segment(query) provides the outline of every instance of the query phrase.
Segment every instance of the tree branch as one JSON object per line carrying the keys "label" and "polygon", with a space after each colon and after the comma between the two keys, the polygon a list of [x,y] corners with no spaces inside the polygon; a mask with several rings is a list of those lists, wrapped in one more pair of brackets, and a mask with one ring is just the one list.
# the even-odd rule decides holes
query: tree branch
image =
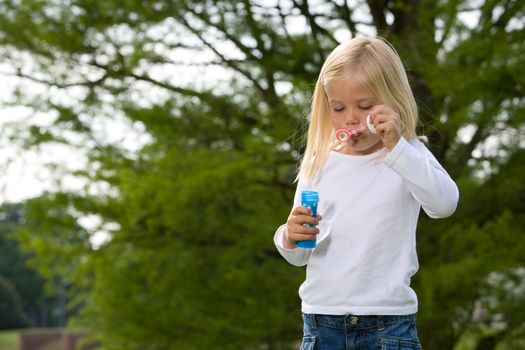
{"label": "tree branch", "polygon": [[383,33],[387,32],[388,26],[384,12],[384,10],[386,7],[386,1],[382,0],[367,0],[368,5],[371,13],[373,21],[377,29],[377,33]]}
{"label": "tree branch", "polygon": [[[247,17],[247,23],[255,40],[256,40],[257,46],[262,55],[261,62],[263,66],[268,57],[271,53],[266,49],[264,41],[262,37],[262,32],[254,17],[250,2],[249,0],[243,0],[244,5],[246,9]],[[267,85],[263,92],[267,100],[269,106],[273,107],[278,106],[279,102],[275,88],[275,84],[274,71],[265,67],[264,67],[263,71],[266,79]]]}
{"label": "tree branch", "polygon": [[308,0],[304,0],[300,3],[296,0],[292,0],[295,7],[300,10],[300,11],[306,19],[310,27],[311,32],[316,44],[316,48],[323,61],[325,57],[324,51],[321,47],[320,43],[321,41],[320,36],[324,35],[335,45],[339,44],[332,34],[324,28],[319,25],[316,20],[316,15],[311,13],[309,7]]}
{"label": "tree branch", "polygon": [[498,19],[494,22],[494,26],[501,29],[505,28],[509,21],[518,13],[520,9],[523,9],[523,3],[519,1],[517,1],[507,0],[505,7],[504,5],[505,10]]}
{"label": "tree branch", "polygon": [[251,76],[248,72],[242,69],[233,61],[228,59],[222,54],[209,42],[203,37],[202,33],[199,32],[188,23],[186,19],[181,18],[182,23],[194,34],[195,34],[202,43],[216,54],[223,63],[227,66],[238,72],[249,80],[256,88],[258,90],[264,93],[264,89],[255,78]]}
{"label": "tree branch", "polygon": [[345,22],[350,31],[352,35],[352,37],[355,36],[355,35],[357,31],[356,27],[356,23],[352,19],[352,11],[348,2],[348,0],[346,0],[344,4],[340,5],[334,2],[329,2],[333,4],[337,11],[340,16],[339,18]]}
{"label": "tree branch", "polygon": [[24,78],[29,80],[49,86],[54,86],[63,89],[76,86],[84,86],[92,88],[98,85],[107,79],[109,76],[106,72],[101,78],[92,81],[88,80],[76,82],[62,83],[62,84],[55,81],[48,80],[36,78],[21,72],[21,70],[18,70],[17,73],[11,73],[5,72],[0,74],[8,76]]}
{"label": "tree branch", "polygon": [[[211,21],[209,17],[197,12],[193,9],[186,5],[186,10],[190,13],[198,18],[202,21],[207,25],[216,29],[224,35],[226,39],[233,43],[240,51],[244,53],[249,60],[257,61],[259,58],[253,54],[252,49],[243,44],[240,40],[233,35],[228,32],[227,28],[228,24],[224,17],[224,13],[222,12],[220,13],[221,17],[221,25],[218,24]],[[191,26],[183,15],[178,18],[184,22],[185,27],[186,27],[196,35],[199,37],[201,37],[203,33],[196,30],[194,26]]]}

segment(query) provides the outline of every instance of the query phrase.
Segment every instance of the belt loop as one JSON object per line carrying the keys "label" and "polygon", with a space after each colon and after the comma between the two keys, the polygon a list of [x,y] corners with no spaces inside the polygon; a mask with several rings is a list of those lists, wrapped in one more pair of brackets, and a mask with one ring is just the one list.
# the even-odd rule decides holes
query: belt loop
{"label": "belt loop", "polygon": [[315,330],[317,330],[318,327],[316,318],[316,314],[310,314],[310,319],[312,327]]}
{"label": "belt loop", "polygon": [[377,326],[379,331],[385,330],[384,329],[384,317],[382,315],[378,315],[380,316],[377,316]]}

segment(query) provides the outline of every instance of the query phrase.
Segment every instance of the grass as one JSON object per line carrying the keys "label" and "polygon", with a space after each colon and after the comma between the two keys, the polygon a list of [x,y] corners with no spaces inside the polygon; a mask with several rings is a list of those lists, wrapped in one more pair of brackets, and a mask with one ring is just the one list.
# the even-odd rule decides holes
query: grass
{"label": "grass", "polygon": [[6,331],[0,331],[0,350],[19,350],[19,334],[21,330],[10,330]]}

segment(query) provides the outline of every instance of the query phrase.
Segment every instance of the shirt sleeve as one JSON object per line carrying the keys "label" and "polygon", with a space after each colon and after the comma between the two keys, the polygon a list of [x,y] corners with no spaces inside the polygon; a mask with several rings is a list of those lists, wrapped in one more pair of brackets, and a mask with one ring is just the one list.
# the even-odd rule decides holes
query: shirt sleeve
{"label": "shirt sleeve", "polygon": [[[297,266],[302,266],[306,265],[312,253],[312,249],[304,249],[295,247],[294,249],[288,249],[284,247],[283,240],[286,224],[284,224],[279,227],[275,233],[274,238],[274,243],[277,249],[282,256],[287,261],[291,264]],[[306,188],[302,185],[302,181],[299,180],[294,197],[293,209],[301,203],[300,196],[301,191]]]}
{"label": "shirt sleeve", "polygon": [[304,249],[300,248],[288,249],[284,247],[283,242],[283,238],[286,224],[282,224],[277,230],[274,236],[274,243],[277,249],[282,256],[287,261],[291,264],[297,266],[302,266],[306,265],[312,253],[312,249]]}
{"label": "shirt sleeve", "polygon": [[452,215],[457,206],[459,195],[459,191],[455,183],[437,160],[421,141],[414,139],[409,142],[402,137],[397,144],[387,155],[383,162],[407,181],[411,192],[414,197],[421,205],[424,211],[432,218],[443,218]]}

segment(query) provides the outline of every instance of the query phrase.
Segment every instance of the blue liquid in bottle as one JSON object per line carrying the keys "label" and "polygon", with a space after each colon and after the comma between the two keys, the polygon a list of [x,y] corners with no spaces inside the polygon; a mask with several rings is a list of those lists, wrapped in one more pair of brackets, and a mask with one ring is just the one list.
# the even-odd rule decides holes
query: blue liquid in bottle
{"label": "blue liquid in bottle", "polygon": [[[306,207],[310,209],[313,213],[313,217],[317,217],[317,209],[319,198],[318,192],[314,191],[302,191],[301,196],[301,205]],[[296,242],[296,246],[300,248],[316,248],[316,240],[314,239],[310,240],[298,241]],[[309,224],[303,224],[306,226],[313,227],[313,225]]]}

